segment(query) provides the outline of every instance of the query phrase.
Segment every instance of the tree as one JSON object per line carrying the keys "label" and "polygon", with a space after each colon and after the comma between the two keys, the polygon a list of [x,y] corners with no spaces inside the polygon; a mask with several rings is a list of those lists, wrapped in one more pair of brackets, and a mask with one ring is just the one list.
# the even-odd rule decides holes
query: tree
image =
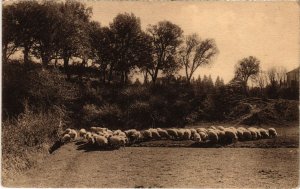
{"label": "tree", "polygon": [[[57,39],[57,43],[59,50],[60,57],[62,57],[64,62],[65,71],[68,72],[69,59],[73,56],[75,56],[83,59],[83,64],[85,64],[90,53],[89,35],[85,35],[88,33],[88,24],[92,13],[92,9],[87,7],[83,4],[79,2],[70,0],[65,0],[67,1],[61,3],[59,7],[60,13],[60,19],[59,34]],[[70,76],[68,73],[68,77]]]}
{"label": "tree", "polygon": [[[37,1],[21,1],[12,5],[8,5],[8,7],[4,9],[4,31],[6,34],[4,36],[5,41],[4,52],[7,58],[7,52],[10,43],[14,45],[11,50],[14,51],[13,48],[19,47],[23,49],[24,59],[24,63],[27,68],[29,65],[29,55],[31,51],[33,46],[36,42],[35,36],[39,32],[37,28],[40,28],[39,18],[41,14],[40,6]],[[13,33],[6,33],[11,31]],[[12,35],[9,37],[6,35]]]}
{"label": "tree", "polygon": [[180,27],[168,21],[162,21],[155,25],[150,25],[147,30],[150,35],[153,49],[153,62],[147,66],[147,70],[152,78],[152,82],[155,83],[157,77],[160,70],[164,73],[169,73],[177,70],[178,66],[177,62],[175,60],[176,51],[179,46],[182,42],[182,35],[183,31]]}
{"label": "tree", "polygon": [[256,57],[250,56],[248,58],[244,58],[238,62],[238,63],[235,68],[235,76],[234,80],[236,80],[241,83],[245,93],[248,94],[247,90],[247,86],[249,78],[252,79],[254,79],[257,75],[259,73],[260,67],[260,62]]}
{"label": "tree", "polygon": [[219,76],[217,76],[215,83],[215,87],[218,88],[222,87],[223,85],[224,87],[224,82],[222,78],[221,80]]}
{"label": "tree", "polygon": [[201,66],[211,63],[212,58],[217,54],[218,50],[214,41],[214,40],[210,39],[200,40],[196,33],[191,35],[189,35],[185,38],[185,42],[184,45],[180,48],[179,53],[180,60],[180,64],[184,67],[187,81],[189,83],[194,72]]}
{"label": "tree", "polygon": [[16,40],[16,36],[17,32],[16,29],[14,21],[15,22],[16,22],[14,18],[14,10],[15,6],[13,5],[5,5],[4,7],[3,5],[2,20],[2,31],[3,29],[2,36],[2,60],[5,64],[6,63],[10,56],[15,53],[18,49],[18,44]]}
{"label": "tree", "polygon": [[255,79],[256,84],[259,86],[260,90],[261,96],[263,96],[263,89],[266,87],[267,83],[267,77],[265,72],[261,71],[257,74],[257,77]]}
{"label": "tree", "polygon": [[123,13],[125,14],[120,14],[115,17],[112,23],[110,23],[110,29],[113,35],[112,34],[113,40],[112,38],[113,49],[112,49],[114,64],[114,69],[121,73],[121,82],[126,83],[128,82],[128,75],[132,69],[138,66],[142,63],[147,62],[151,59],[151,48],[148,36],[141,30],[141,26],[140,19],[133,14]]}

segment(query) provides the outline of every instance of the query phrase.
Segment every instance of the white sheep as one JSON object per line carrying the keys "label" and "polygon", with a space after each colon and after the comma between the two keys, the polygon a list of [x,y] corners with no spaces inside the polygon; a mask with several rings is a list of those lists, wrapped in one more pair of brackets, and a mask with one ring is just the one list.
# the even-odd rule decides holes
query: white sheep
{"label": "white sheep", "polygon": [[98,135],[94,135],[94,138],[95,142],[98,146],[103,147],[107,146],[108,142],[108,139],[106,137]]}
{"label": "white sheep", "polygon": [[204,132],[200,132],[197,134],[199,134],[202,140],[202,141],[206,141],[208,139],[208,135]]}
{"label": "white sheep", "polygon": [[73,129],[71,129],[71,130],[68,134],[70,135],[71,139],[73,139],[77,138],[77,131]]}
{"label": "white sheep", "polygon": [[152,139],[152,132],[148,130],[145,130],[141,132],[144,139],[148,140]]}
{"label": "white sheep", "polygon": [[179,139],[181,139],[182,141],[184,134],[185,130],[183,129],[179,129],[177,130],[178,138]]}
{"label": "white sheep", "polygon": [[184,129],[184,133],[183,138],[185,140],[190,140],[191,139],[191,135],[192,135],[190,130],[188,129]]}
{"label": "white sheep", "polygon": [[161,137],[166,139],[170,138],[170,137],[167,131],[163,129],[159,128],[157,128],[157,130],[159,134]]}
{"label": "white sheep", "polygon": [[238,139],[242,141],[242,140],[246,139],[244,137],[244,134],[243,134],[245,130],[241,129],[238,128],[237,131],[237,135]]}
{"label": "white sheep", "polygon": [[67,128],[62,134],[62,135],[69,134],[69,132],[73,129]]}
{"label": "white sheep", "polygon": [[113,136],[112,136],[108,138],[108,140],[109,144],[113,147],[116,147],[117,148],[125,145],[125,141],[124,137],[120,136],[115,136],[117,135]]}
{"label": "white sheep", "polygon": [[93,144],[95,143],[95,140],[92,133],[91,132],[87,132],[87,135],[86,133],[85,137],[88,142],[88,143]]}
{"label": "white sheep", "polygon": [[136,132],[138,131],[135,129],[130,129],[123,132],[128,136],[126,137],[130,136]]}
{"label": "white sheep", "polygon": [[258,138],[257,133],[257,129],[253,127],[249,127],[251,128],[248,128],[248,132],[249,130],[252,136],[252,139],[255,140],[259,139]]}
{"label": "white sheep", "polygon": [[192,135],[196,133],[197,133],[196,129],[192,128],[190,129],[188,130],[190,130]]}
{"label": "white sheep", "polygon": [[170,138],[175,139],[178,137],[177,129],[167,129],[167,132],[170,137]]}
{"label": "white sheep", "polygon": [[157,129],[154,129],[152,128],[148,130],[151,132],[153,140],[154,139],[160,139],[161,137],[158,132]]}
{"label": "white sheep", "polygon": [[196,133],[193,134],[193,140],[199,143],[200,141],[201,143],[201,138],[200,134],[196,132]]}
{"label": "white sheep", "polygon": [[225,131],[225,128],[222,126],[217,126],[217,130],[218,129],[222,131]]}
{"label": "white sheep", "polygon": [[275,128],[270,128],[268,129],[269,133],[269,137],[274,138],[277,136],[277,132],[276,132]]}
{"label": "white sheep", "polygon": [[269,138],[269,133],[266,129],[260,128],[258,129],[262,137],[263,138],[265,138],[263,139]]}
{"label": "white sheep", "polygon": [[208,140],[213,143],[217,143],[218,141],[218,136],[216,132],[211,130],[209,131],[208,132]]}
{"label": "white sheep", "polygon": [[227,128],[226,130],[225,128],[225,132],[226,142],[229,143],[236,142],[238,139],[237,134],[236,136],[235,130],[234,130],[231,128]]}
{"label": "white sheep", "polygon": [[61,137],[61,142],[64,143],[66,143],[70,141],[71,139],[70,135],[68,134],[64,134],[62,138]]}
{"label": "white sheep", "polygon": [[244,131],[243,129],[243,139],[246,140],[252,140],[252,134],[249,130],[245,129]]}
{"label": "white sheep", "polygon": [[83,127],[81,130],[80,128],[79,135],[79,136],[84,138],[87,132]]}
{"label": "white sheep", "polygon": [[195,130],[199,133],[202,132],[207,133],[208,131],[204,128],[198,128]]}

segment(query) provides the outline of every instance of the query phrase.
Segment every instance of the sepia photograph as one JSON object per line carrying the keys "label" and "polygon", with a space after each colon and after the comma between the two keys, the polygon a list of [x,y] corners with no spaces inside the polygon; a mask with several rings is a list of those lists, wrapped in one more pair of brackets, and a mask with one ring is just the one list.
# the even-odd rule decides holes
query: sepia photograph
{"label": "sepia photograph", "polygon": [[2,6],[1,112],[1,186],[12,188],[299,188],[299,109],[300,1],[191,1],[145,0],[141,1],[97,0],[2,0]]}

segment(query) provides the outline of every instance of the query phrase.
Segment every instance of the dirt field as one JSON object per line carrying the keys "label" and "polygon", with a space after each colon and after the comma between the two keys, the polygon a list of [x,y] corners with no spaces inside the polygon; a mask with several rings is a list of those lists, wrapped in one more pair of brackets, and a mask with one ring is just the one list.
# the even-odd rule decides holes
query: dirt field
{"label": "dirt field", "polygon": [[270,149],[256,148],[159,148],[161,147],[154,148],[144,147],[136,148],[130,147],[115,151],[93,151],[87,152],[76,150],[76,145],[73,143],[64,146],[35,168],[27,172],[22,176],[15,177],[15,180],[5,183],[4,186],[11,187],[240,187],[287,188],[296,187],[298,184],[298,154],[299,150],[295,148],[274,148]]}
{"label": "dirt field", "polygon": [[299,132],[298,126],[294,124],[293,126],[280,126],[276,127],[279,134],[278,138],[254,141],[240,142],[230,146],[218,148],[190,148],[191,141],[181,142],[183,141],[155,141],[146,143],[142,143],[139,147],[126,147],[119,150],[111,151],[102,151],[85,148],[78,142],[73,142],[63,146],[31,169],[21,175],[15,175],[13,179],[3,181],[3,185],[7,187],[173,187],[223,187],[230,188],[234,187],[239,188],[293,188],[298,186],[299,170],[299,164],[298,160],[299,152],[298,144]]}

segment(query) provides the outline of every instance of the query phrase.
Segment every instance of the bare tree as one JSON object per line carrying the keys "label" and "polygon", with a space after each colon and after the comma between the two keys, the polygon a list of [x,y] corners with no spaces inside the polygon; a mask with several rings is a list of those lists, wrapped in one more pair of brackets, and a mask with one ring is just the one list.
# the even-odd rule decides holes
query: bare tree
{"label": "bare tree", "polygon": [[276,72],[276,67],[270,67],[272,68],[268,69],[267,73],[268,79],[271,85],[274,86],[277,84],[276,76],[277,70]]}
{"label": "bare tree", "polygon": [[181,48],[180,49],[179,54],[180,60],[180,64],[184,67],[186,75],[187,82],[190,82],[191,78],[192,78],[193,74],[200,66],[209,64],[214,56],[218,53],[218,50],[215,43],[213,39],[210,39],[200,40],[197,34],[194,34],[186,36],[185,42]]}
{"label": "bare tree", "polygon": [[268,79],[266,73],[264,71],[260,71],[257,75],[255,79],[255,83],[259,86],[261,94],[262,96],[263,94],[263,90],[266,86],[268,82]]}
{"label": "bare tree", "polygon": [[276,70],[276,79],[280,87],[284,85],[286,81],[286,77],[287,69],[285,67],[279,66],[281,67],[277,67]]}

